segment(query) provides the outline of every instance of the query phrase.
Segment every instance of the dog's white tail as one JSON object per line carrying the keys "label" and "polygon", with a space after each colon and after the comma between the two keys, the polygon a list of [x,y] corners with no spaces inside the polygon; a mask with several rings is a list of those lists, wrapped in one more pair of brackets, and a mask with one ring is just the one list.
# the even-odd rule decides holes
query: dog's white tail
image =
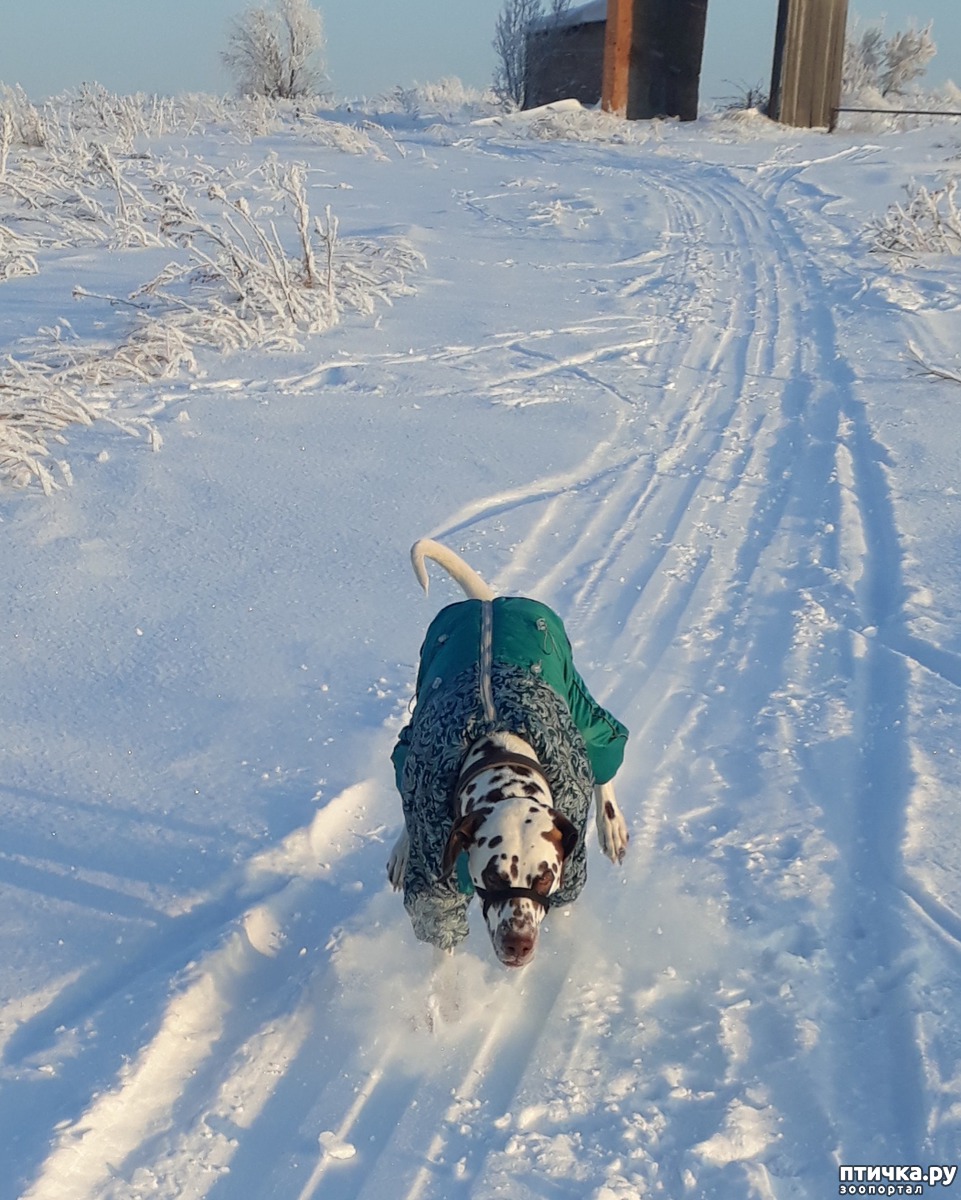
{"label": "dog's white tail", "polygon": [[429,591],[429,578],[424,559],[432,559],[444,568],[463,589],[469,598],[487,601],[494,599],[495,593],[475,571],[471,568],[453,551],[432,539],[425,538],[417,541],[411,549],[411,559],[415,575],[425,592]]}

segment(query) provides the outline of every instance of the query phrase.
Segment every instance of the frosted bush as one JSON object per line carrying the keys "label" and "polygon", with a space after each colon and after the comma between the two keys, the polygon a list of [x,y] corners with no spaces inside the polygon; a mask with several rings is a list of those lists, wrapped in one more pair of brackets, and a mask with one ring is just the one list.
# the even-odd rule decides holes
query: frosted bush
{"label": "frosted bush", "polygon": [[203,94],[185,94],[170,98],[145,94],[116,96],[95,83],[60,95],[39,106],[32,104],[20,88],[0,87],[0,133],[5,114],[11,125],[10,144],[31,149],[49,149],[75,142],[95,141],[108,146],[115,155],[137,153],[149,139],[186,136],[220,131],[241,142],[275,133],[309,119],[312,111],[303,101],[273,100],[262,96],[242,97],[222,97]]}
{"label": "frosted bush", "polygon": [[[149,140],[220,132],[241,143],[293,129],[314,141],[350,153],[380,153],[371,128],[325,119],[309,100],[271,99],[263,96],[225,97],[197,94],[163,97],[141,94],[117,97],[94,83],[53,98],[37,108],[19,88],[0,87],[0,157],[12,147],[49,150],[62,155],[73,147],[95,141],[116,156],[143,154]],[[357,102],[351,107],[363,116],[415,111],[432,120],[465,120],[499,111],[500,106],[493,94],[465,87],[459,80],[450,79],[396,91],[376,102]]]}
{"label": "frosted bush", "polygon": [[418,120],[449,123],[469,121],[505,111],[504,103],[491,91],[471,88],[455,77],[449,77],[433,83],[422,84],[416,83],[409,87],[397,87],[390,93],[375,100],[360,102],[356,105],[373,117],[399,113]]}
{"label": "frosted bush", "polygon": [[187,251],[186,261],[172,263],[131,297],[161,306],[183,326],[189,324],[198,340],[219,340],[229,328],[229,340],[235,344],[258,344],[326,330],[338,322],[343,309],[372,312],[377,302],[389,303],[394,296],[410,293],[405,276],[421,262],[420,255],[401,239],[340,239],[337,221],[328,206],[322,219],[310,213],[303,168],[295,165],[280,174],[288,226],[282,233],[275,220],[257,220],[246,197],[231,198],[219,183],[207,191],[217,210],[207,217],[176,185],[167,187],[161,229],[166,237]]}
{"label": "frosted bush", "polygon": [[301,119],[301,126],[305,139],[316,145],[325,146],[351,155],[369,155],[377,159],[384,160],[388,157],[372,137],[372,133],[381,134],[380,130],[368,123],[366,129],[312,116],[306,116]]}
{"label": "frosted bush", "polygon": [[22,276],[38,274],[39,268],[33,251],[37,248],[31,242],[0,224],[0,281]]}
{"label": "frosted bush", "polygon": [[904,110],[928,110],[953,107],[937,94],[927,95],[918,86],[936,52],[930,23],[920,30],[913,26],[887,37],[882,23],[862,28],[856,21],[846,42],[842,80],[842,107],[873,110],[869,113],[841,115],[846,127],[875,131],[918,126],[931,119],[924,115]]}
{"label": "frosted bush", "polygon": [[869,227],[873,249],[912,259],[925,254],[958,254],[961,250],[961,219],[956,200],[958,179],[951,179],[945,186],[932,190],[918,183],[909,186],[906,204],[893,204],[883,216],[875,219]]}
{"label": "frosted bush", "polygon": [[74,138],[57,140],[41,154],[27,152],[8,162],[5,173],[0,176],[0,200],[13,201],[6,213],[1,213],[11,234],[15,226],[22,246],[36,248],[40,242],[49,247],[74,247],[92,244],[108,244],[117,248],[159,245],[155,231],[160,211],[154,199],[130,178],[130,167],[121,164],[106,144],[89,143]]}
{"label": "frosted bush", "polygon": [[0,84],[0,126],[8,145],[13,143],[29,147],[41,147],[46,145],[49,134],[48,121],[42,111],[36,108],[19,86],[12,88]]}
{"label": "frosted bush", "polygon": [[930,24],[919,30],[914,27],[887,37],[881,24],[863,28],[855,24],[846,44],[842,85],[842,108],[852,108],[854,112],[841,114],[839,119],[845,129],[869,132],[915,128],[948,118],[940,116],[940,109],[947,114],[959,111],[961,94],[954,84],[948,83],[930,92],[924,91],[920,85],[936,49]]}
{"label": "frosted bush", "polygon": [[274,0],[271,7],[251,7],[231,22],[227,45],[221,56],[241,95],[262,96],[274,99],[320,95],[326,76],[323,63],[325,40],[322,15],[306,0]]}

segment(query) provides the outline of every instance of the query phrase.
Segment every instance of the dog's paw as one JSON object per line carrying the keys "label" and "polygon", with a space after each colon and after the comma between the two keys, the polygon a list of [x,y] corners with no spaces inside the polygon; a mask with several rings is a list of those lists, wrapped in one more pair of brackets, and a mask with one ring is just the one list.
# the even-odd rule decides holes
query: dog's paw
{"label": "dog's paw", "polygon": [[615,864],[623,863],[629,841],[629,834],[625,820],[616,800],[612,783],[607,783],[602,785],[595,785],[595,813],[599,842],[603,853]]}
{"label": "dog's paw", "polygon": [[387,862],[387,872],[390,883],[395,891],[401,890],[403,887],[409,854],[409,836],[405,828],[395,843]]}

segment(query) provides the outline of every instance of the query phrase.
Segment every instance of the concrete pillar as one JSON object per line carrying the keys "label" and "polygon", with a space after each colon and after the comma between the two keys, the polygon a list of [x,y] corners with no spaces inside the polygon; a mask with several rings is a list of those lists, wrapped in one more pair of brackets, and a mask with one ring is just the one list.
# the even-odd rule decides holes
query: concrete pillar
{"label": "concrete pillar", "polygon": [[774,120],[796,127],[832,127],[840,100],[848,0],[779,0],[778,18],[771,88],[770,114]]}

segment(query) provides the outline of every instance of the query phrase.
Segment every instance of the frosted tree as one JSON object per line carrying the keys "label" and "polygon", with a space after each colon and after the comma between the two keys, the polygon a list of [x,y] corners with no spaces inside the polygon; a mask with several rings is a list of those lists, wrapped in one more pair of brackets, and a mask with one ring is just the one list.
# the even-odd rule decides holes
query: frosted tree
{"label": "frosted tree", "polygon": [[846,96],[854,97],[871,88],[884,97],[903,96],[910,85],[923,76],[936,51],[930,24],[920,30],[913,27],[886,38],[882,25],[872,25],[848,39],[845,50],[843,89]]}
{"label": "frosted tree", "polygon": [[908,85],[923,75],[936,52],[936,46],[931,36],[931,24],[920,30],[911,28],[904,32],[895,34],[888,42],[885,49],[884,69],[880,77],[880,89],[883,95],[903,95]]}
{"label": "frosted tree", "polygon": [[273,7],[251,8],[234,20],[229,30],[227,46],[221,56],[241,95],[265,96],[273,99],[315,95],[322,91],[326,78],[322,57],[325,46],[322,17],[307,0],[275,0]]}

